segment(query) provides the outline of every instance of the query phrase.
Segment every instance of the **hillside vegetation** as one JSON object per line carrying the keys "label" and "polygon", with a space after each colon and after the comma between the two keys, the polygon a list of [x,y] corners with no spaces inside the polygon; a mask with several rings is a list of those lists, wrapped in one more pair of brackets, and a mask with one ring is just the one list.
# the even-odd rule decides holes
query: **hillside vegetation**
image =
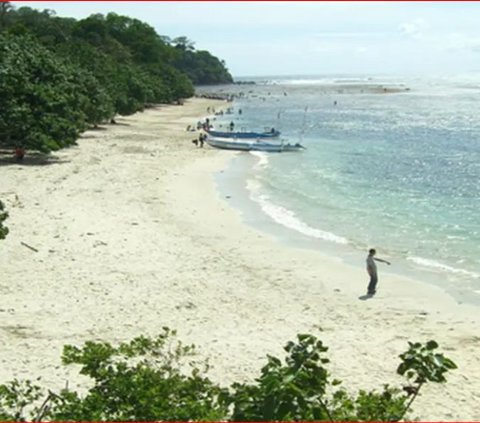
{"label": "hillside vegetation", "polygon": [[184,37],[172,39],[160,35],[149,25],[139,20],[111,13],[105,15],[95,14],[81,20],[58,17],[50,10],[39,11],[28,7],[14,8],[8,3],[1,3],[0,8],[0,125],[0,147],[9,148],[21,145],[26,148],[47,152],[71,145],[86,128],[111,120],[116,114],[127,115],[140,111],[152,104],[178,102],[193,95],[195,84],[229,83],[233,80],[224,63],[206,51],[196,51],[193,42]]}

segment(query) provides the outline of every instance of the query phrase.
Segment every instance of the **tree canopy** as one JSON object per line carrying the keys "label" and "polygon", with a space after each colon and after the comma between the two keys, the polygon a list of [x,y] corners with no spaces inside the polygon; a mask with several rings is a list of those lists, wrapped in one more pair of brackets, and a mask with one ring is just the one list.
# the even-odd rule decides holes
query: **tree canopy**
{"label": "tree canopy", "polygon": [[150,104],[161,103],[170,103],[192,96],[194,92],[193,84],[225,83],[232,82],[232,78],[222,61],[205,51],[195,51],[194,43],[185,37],[171,38],[157,34],[154,28],[142,21],[113,13],[105,15],[95,14],[81,20],[57,17],[52,10],[39,11],[28,7],[13,8],[9,3],[2,3],[0,10],[0,134],[0,146],[11,147],[18,145],[31,149],[47,152],[71,145],[82,131],[87,128],[112,119],[116,114],[129,115],[142,110]]}

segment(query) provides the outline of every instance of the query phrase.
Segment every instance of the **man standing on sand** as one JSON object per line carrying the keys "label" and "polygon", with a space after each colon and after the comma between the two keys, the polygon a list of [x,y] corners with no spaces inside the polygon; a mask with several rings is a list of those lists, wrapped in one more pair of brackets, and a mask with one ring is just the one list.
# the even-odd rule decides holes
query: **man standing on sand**
{"label": "man standing on sand", "polygon": [[377,268],[375,261],[386,263],[388,265],[392,264],[385,260],[379,258],[375,258],[376,250],[374,249],[370,249],[366,261],[367,267],[367,271],[370,277],[370,281],[368,287],[368,294],[373,296],[376,292],[376,286],[378,281]]}

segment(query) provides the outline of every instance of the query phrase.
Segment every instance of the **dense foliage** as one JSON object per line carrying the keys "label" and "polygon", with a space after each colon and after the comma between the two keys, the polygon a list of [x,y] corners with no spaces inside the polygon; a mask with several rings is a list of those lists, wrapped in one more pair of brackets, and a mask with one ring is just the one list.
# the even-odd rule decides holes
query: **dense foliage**
{"label": "dense foliage", "polygon": [[195,51],[193,42],[184,37],[178,37],[171,42],[175,45],[176,52],[174,62],[176,67],[188,75],[195,85],[204,84],[218,84],[228,82],[233,82],[231,76],[225,67],[225,62],[219,60],[207,51]]}
{"label": "dense foliage", "polygon": [[259,378],[250,384],[235,383],[228,389],[219,387],[206,377],[207,365],[193,361],[194,347],[172,342],[172,336],[176,334],[165,327],[157,338],[141,337],[115,347],[105,342],[88,342],[82,347],[64,346],[63,364],[78,364],[81,373],[93,380],[89,390],[81,394],[67,388],[58,393],[47,392],[29,381],[14,381],[0,386],[0,421],[11,421],[231,421],[399,421],[403,419],[423,384],[427,382],[445,382],[444,373],[457,367],[452,361],[435,351],[439,345],[432,341],[425,344],[410,344],[409,350],[400,356],[402,360],[397,372],[411,381],[402,390],[385,386],[379,391],[362,391],[355,395],[339,386],[341,382],[331,378],[326,366],[329,361],[325,356],[327,348],[312,335],[298,335],[296,342],[289,342],[285,348],[287,355],[284,362],[269,355]]}
{"label": "dense foliage", "polygon": [[80,68],[76,68],[59,59],[51,52],[27,36],[0,35],[0,110],[0,132],[3,142],[8,145],[25,145],[32,149],[44,151],[54,150],[74,143],[80,132],[85,129],[88,122],[94,123],[108,117],[108,113],[102,113],[102,109],[95,109],[95,104],[104,100],[105,95],[97,80]]}
{"label": "dense foliage", "polygon": [[48,152],[70,145],[85,128],[110,120],[117,114],[129,115],[155,103],[171,103],[194,95],[193,84],[220,83],[231,82],[232,78],[221,61],[206,51],[195,51],[191,43],[186,48],[183,36],[174,40],[158,35],[152,27],[141,21],[112,13],[106,15],[96,14],[81,20],[57,17],[49,10],[40,11],[26,7],[16,9],[3,2],[0,7],[0,122],[0,146],[5,147],[23,146],[27,148]]}

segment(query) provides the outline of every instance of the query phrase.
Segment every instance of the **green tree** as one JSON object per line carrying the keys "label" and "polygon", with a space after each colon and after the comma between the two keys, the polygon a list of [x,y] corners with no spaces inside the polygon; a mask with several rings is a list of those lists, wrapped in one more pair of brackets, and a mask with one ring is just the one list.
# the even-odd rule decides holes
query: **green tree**
{"label": "green tree", "polygon": [[102,99],[103,92],[98,85],[95,89],[94,80],[80,69],[76,69],[59,58],[30,37],[6,35],[0,37],[0,108],[3,112],[0,116],[0,145],[9,146],[22,145],[27,148],[46,152],[68,146],[75,142],[80,132],[84,130],[91,119],[96,123],[100,118],[90,110],[93,103]]}
{"label": "green tree", "polygon": [[[153,27],[139,20],[111,13],[106,15],[94,14],[82,20],[57,17],[52,10],[39,11],[29,7],[9,8],[3,27],[11,43],[16,42],[11,37],[18,37],[18,43],[24,43],[23,38],[29,38],[47,48],[51,55],[49,60],[62,64],[62,71],[73,74],[72,80],[77,89],[75,103],[79,104],[86,123],[96,125],[117,113],[127,115],[142,110],[147,104],[163,102],[170,103],[194,95],[193,83],[220,83],[233,81],[224,63],[206,52],[195,52],[193,42],[184,36],[173,40],[157,34]],[[49,140],[49,149],[69,145],[70,141]],[[22,124],[14,125],[17,129],[8,134],[11,138],[24,138],[26,133],[17,131],[19,125],[25,127],[23,119]],[[15,115],[9,117],[18,120],[29,111],[17,107]],[[44,58],[47,53],[36,45],[33,54]],[[48,85],[49,81],[43,80],[38,83],[43,86]],[[82,129],[76,120],[73,127]],[[39,145],[48,144],[44,139]],[[42,105],[47,106],[48,102],[43,101]],[[51,84],[47,91],[52,92]]]}
{"label": "green tree", "polygon": [[176,37],[175,39],[171,40],[171,44],[172,44],[178,49],[185,51],[194,51],[194,49],[195,43],[191,40],[184,36],[179,36],[181,37]]}
{"label": "green tree", "polygon": [[95,126],[112,118],[115,113],[115,108],[111,97],[105,88],[103,88],[97,79],[93,74],[80,68],[72,69],[72,81],[76,87],[77,108],[84,113],[86,123]]}
{"label": "green tree", "polygon": [[234,81],[232,77],[226,68],[224,63],[207,51],[202,50],[196,51],[183,47],[177,47],[177,54],[175,63],[176,67],[188,75],[194,84],[213,84],[230,83]]}
{"label": "green tree", "polygon": [[72,145],[80,133],[91,125],[95,126],[113,118],[115,114],[128,115],[142,110],[148,105],[158,103],[172,103],[195,94],[193,83],[214,83],[231,82],[232,78],[222,62],[206,51],[194,51],[194,43],[184,36],[172,40],[158,34],[151,26],[136,19],[111,13],[107,15],[95,14],[81,20],[57,17],[51,9],[41,11],[26,7],[15,9],[5,2],[0,9],[0,123],[0,146],[11,147],[21,145],[29,149],[47,152]]}
{"label": "green tree", "polygon": [[18,9],[12,9],[9,15],[9,19],[7,27],[10,33],[35,35],[38,41],[44,45],[49,47],[53,47],[59,43],[68,42],[71,36],[72,27],[75,20],[71,18],[62,18],[56,17],[53,10],[46,9],[41,11],[27,7],[22,7]]}
{"label": "green tree", "polygon": [[148,64],[157,63],[170,64],[172,56],[171,48],[169,47],[150,25],[135,19],[113,13],[110,13],[106,16],[105,21],[109,35],[131,51],[134,62],[138,64]]}
{"label": "green tree", "polygon": [[0,32],[4,30],[8,23],[10,13],[12,9],[11,3],[7,1],[8,2],[4,2],[0,3]]}

